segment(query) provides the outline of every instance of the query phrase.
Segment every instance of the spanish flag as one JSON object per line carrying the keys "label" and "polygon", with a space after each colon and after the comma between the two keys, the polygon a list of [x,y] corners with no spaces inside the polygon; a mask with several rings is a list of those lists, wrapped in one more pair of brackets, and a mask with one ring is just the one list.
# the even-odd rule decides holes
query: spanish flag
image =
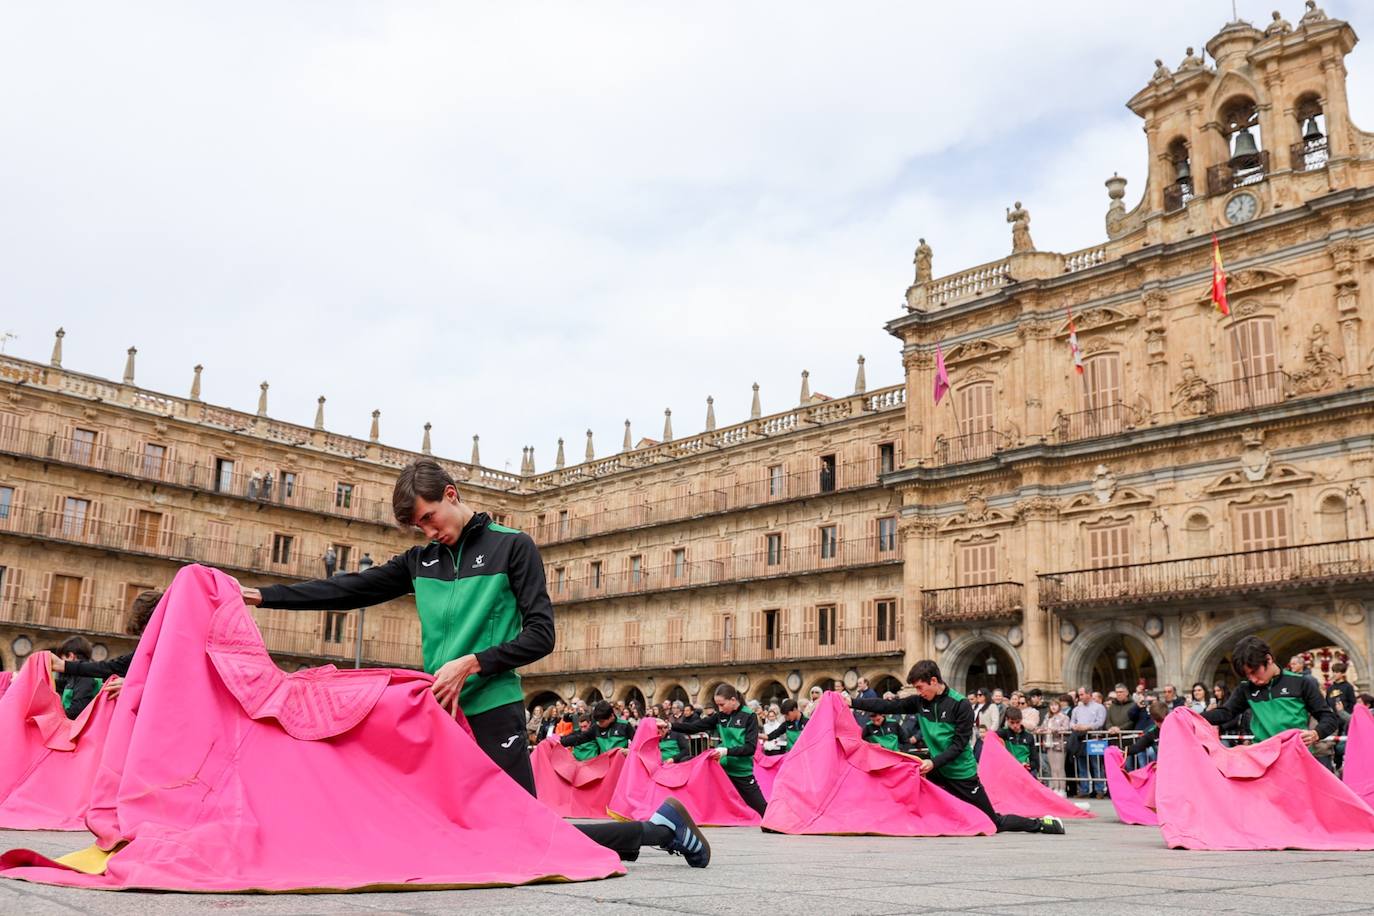
{"label": "spanish flag", "polygon": [[1213,271],[1211,297],[1214,303],[1223,316],[1230,316],[1227,294],[1227,275],[1222,262],[1217,237],[1214,232],[1212,236],[1213,246]]}

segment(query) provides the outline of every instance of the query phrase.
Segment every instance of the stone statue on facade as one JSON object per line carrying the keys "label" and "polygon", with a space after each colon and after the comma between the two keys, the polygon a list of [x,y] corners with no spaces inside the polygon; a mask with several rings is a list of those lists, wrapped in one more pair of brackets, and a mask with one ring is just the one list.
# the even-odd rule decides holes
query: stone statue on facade
{"label": "stone statue on facade", "polygon": [[1197,56],[1193,47],[1187,47],[1185,56],[1178,66],[1178,72],[1197,69],[1201,69],[1205,66],[1204,61],[1201,57]]}
{"label": "stone statue on facade", "polygon": [[1328,19],[1327,15],[1322,9],[1317,6],[1316,0],[1306,0],[1306,11],[1300,19],[1300,26],[1305,26],[1311,24],[1325,21]]}
{"label": "stone statue on facade", "polygon": [[1283,19],[1279,11],[1273,11],[1271,23],[1267,26],[1264,32],[1264,38],[1288,34],[1292,32],[1292,25]]}
{"label": "stone statue on facade", "polygon": [[1155,59],[1155,66],[1156,66],[1151,80],[1164,80],[1170,78],[1171,72],[1169,68],[1163,63],[1162,59]]}
{"label": "stone statue on facade", "polygon": [[1340,359],[1331,349],[1328,332],[1318,323],[1313,326],[1304,355],[1304,367],[1293,374],[1293,380],[1299,391],[1310,393],[1322,390],[1340,375]]}
{"label": "stone statue on facade", "polygon": [[1187,413],[1194,415],[1203,415],[1209,413],[1212,405],[1213,391],[1206,381],[1198,375],[1193,357],[1185,354],[1180,364],[1181,380],[1176,390],[1177,394],[1176,405]]}
{"label": "stone statue on facade", "polygon": [[919,284],[931,281],[932,277],[932,263],[933,251],[924,238],[920,238],[918,246],[915,251],[913,263],[916,269],[915,282]]}
{"label": "stone statue on facade", "polygon": [[1013,208],[1008,208],[1006,212],[1006,221],[1012,225],[1012,254],[1034,252],[1035,248],[1029,231],[1030,215],[1028,211],[1024,209],[1020,201],[1016,201]]}

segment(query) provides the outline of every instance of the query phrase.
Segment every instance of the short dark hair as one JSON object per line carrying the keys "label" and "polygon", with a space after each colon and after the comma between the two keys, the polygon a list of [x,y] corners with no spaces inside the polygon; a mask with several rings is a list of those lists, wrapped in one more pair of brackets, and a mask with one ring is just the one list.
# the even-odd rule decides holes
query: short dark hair
{"label": "short dark hair", "polygon": [[1044,697],[1043,691],[1039,688],[1033,688],[1026,694],[1028,698]]}
{"label": "short dark hair", "polygon": [[592,713],[592,718],[597,721],[613,718],[616,713],[609,702],[603,700],[598,702],[593,706]]}
{"label": "short dark hair", "polygon": [[1022,710],[1018,707],[1008,707],[1003,714],[1004,721],[1022,721],[1023,717]]}
{"label": "short dark hair", "polygon": [[923,659],[914,664],[908,672],[907,679],[908,684],[914,684],[918,682],[943,681],[939,667],[935,661],[928,659]]}
{"label": "short dark hair", "polygon": [[89,640],[83,636],[76,635],[68,638],[57,648],[56,653],[60,656],[75,654],[79,659],[89,661],[92,653],[92,646]]}
{"label": "short dark hair", "polygon": [[1337,661],[1331,665],[1331,670],[1333,673],[1342,674],[1346,673],[1347,669],[1347,665],[1345,663]]}
{"label": "short dark hair", "polygon": [[432,502],[442,500],[446,487],[457,485],[451,475],[433,459],[418,459],[405,467],[401,472],[394,486],[392,499],[394,516],[399,524],[407,527],[413,524],[416,497]]}
{"label": "short dark hair", "polygon": [[717,698],[732,699],[738,701],[743,702],[743,698],[737,689],[731,685],[723,683],[714,688],[713,696]]}
{"label": "short dark hair", "polygon": [[1374,695],[1367,693],[1362,693],[1357,696],[1357,702],[1364,705],[1374,710]]}
{"label": "short dark hair", "polygon": [[1168,715],[1170,711],[1170,705],[1161,700],[1156,700],[1149,706],[1149,712],[1152,719],[1157,723],[1162,723]]}
{"label": "short dark hair", "polygon": [[1271,648],[1264,640],[1252,635],[1243,638],[1237,642],[1232,651],[1232,667],[1237,676],[1243,679],[1247,677],[1246,670],[1257,670],[1266,666],[1273,655]]}
{"label": "short dark hair", "polygon": [[785,714],[798,708],[796,701],[790,698],[783,700],[780,705],[780,711]]}
{"label": "short dark hair", "polygon": [[145,590],[137,594],[130,604],[127,628],[128,635],[141,636],[148,625],[163,595],[162,590]]}

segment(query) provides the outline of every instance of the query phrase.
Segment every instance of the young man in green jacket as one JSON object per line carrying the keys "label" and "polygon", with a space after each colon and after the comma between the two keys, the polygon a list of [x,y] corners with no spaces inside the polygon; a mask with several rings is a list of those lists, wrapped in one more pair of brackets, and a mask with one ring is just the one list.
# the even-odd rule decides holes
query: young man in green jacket
{"label": "young man in green jacket", "polygon": [[1023,727],[1023,715],[1020,707],[1009,707],[1004,714],[1003,727],[996,732],[1008,750],[1019,763],[1033,774],[1039,773],[1039,754],[1036,740],[1032,734]]}
{"label": "young man in green jacket", "polygon": [[1054,834],[1064,834],[1062,820],[1050,816],[1034,819],[1012,814],[1000,814],[994,810],[977,775],[977,765],[972,748],[974,713],[968,701],[944,682],[937,664],[932,660],[920,660],[910,670],[907,681],[916,691],[915,695],[893,700],[862,698],[851,701],[847,694],[841,694],[854,708],[872,713],[880,712],[890,714],[907,713],[917,716],[922,735],[932,757],[921,760],[920,771],[936,785],[958,798],[982,810],[994,824],[998,832],[1011,831]]}
{"label": "young man in green jacket", "polygon": [[[1255,636],[1246,636],[1232,650],[1232,668],[1242,681],[1224,703],[1201,714],[1208,722],[1220,726],[1235,719],[1248,708],[1252,714],[1251,731],[1256,743],[1289,729],[1301,730],[1304,743],[1309,747],[1336,732],[1339,727],[1339,719],[1327,704],[1321,688],[1313,678],[1307,675],[1279,668],[1267,643]],[[1309,719],[1316,719],[1316,728],[1309,728]]]}
{"label": "young man in green jacket", "polygon": [[[429,541],[368,570],[297,584],[241,589],[247,605],[294,610],[347,610],[376,605],[414,592],[419,619],[424,670],[436,677],[431,690],[443,709],[455,716],[462,710],[481,750],[532,795],[537,794],[527,747],[523,694],[517,668],[540,659],[554,649],[554,619],[539,551],[528,534],[495,523],[460,500],[454,479],[435,461],[422,458],[403,469],[393,490],[393,512],[400,525],[418,528]],[[595,841],[633,862],[642,846],[651,845],[684,855],[692,867],[705,867],[710,857],[709,845],[681,804],[670,798],[649,821],[579,826]]]}
{"label": "young man in green jacket", "polygon": [[603,700],[595,705],[592,712],[593,726],[589,729],[575,731],[558,739],[563,746],[572,748],[574,757],[579,760],[588,760],[610,750],[629,747],[633,732],[626,721],[617,719],[613,709],[609,703]]}
{"label": "young man in green jacket", "polygon": [[899,751],[901,747],[901,730],[895,721],[888,720],[886,714],[879,712],[875,712],[868,723],[863,727],[862,736],[864,741],[878,745],[892,751]]}

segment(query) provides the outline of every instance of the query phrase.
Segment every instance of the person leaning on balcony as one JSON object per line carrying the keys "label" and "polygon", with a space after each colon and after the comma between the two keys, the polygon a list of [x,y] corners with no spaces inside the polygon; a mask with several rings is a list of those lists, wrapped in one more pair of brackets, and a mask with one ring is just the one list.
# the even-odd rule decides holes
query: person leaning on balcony
{"label": "person leaning on balcony", "polygon": [[[98,677],[83,676],[72,673],[64,673],[58,677],[54,686],[60,697],[68,719],[76,719],[80,714],[94,699],[101,685],[101,681]],[[52,653],[66,662],[90,661],[92,648],[90,641],[84,636],[77,635],[68,638]]]}
{"label": "person leaning on balcony", "polygon": [[[1298,729],[1309,747],[1335,733],[1340,722],[1327,703],[1321,688],[1311,676],[1278,668],[1267,643],[1255,636],[1246,636],[1232,649],[1232,668],[1242,681],[1223,705],[1202,715],[1208,722],[1219,726],[1237,718],[1248,709],[1252,714],[1250,728],[1256,743],[1289,729]],[[1309,719],[1316,719],[1316,728],[1309,728]]]}
{"label": "person leaning on balcony", "polygon": [[[54,673],[80,677],[105,678],[104,691],[117,696],[121,679],[126,676],[137,649],[135,651],[100,662],[88,661],[68,661],[57,656],[52,658],[52,669]],[[162,590],[146,590],[136,595],[130,606],[126,631],[129,635],[141,637],[162,598]]]}

